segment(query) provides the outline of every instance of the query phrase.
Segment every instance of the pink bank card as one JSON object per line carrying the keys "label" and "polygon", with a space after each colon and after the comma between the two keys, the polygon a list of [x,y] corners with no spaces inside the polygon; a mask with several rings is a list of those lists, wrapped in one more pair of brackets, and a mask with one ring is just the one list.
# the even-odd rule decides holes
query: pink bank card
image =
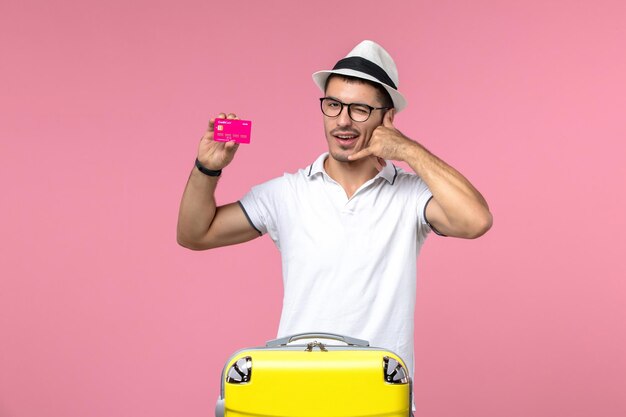
{"label": "pink bank card", "polygon": [[233,141],[240,143],[250,143],[251,127],[251,121],[247,120],[227,119],[216,118],[214,124],[214,141],[224,142]]}

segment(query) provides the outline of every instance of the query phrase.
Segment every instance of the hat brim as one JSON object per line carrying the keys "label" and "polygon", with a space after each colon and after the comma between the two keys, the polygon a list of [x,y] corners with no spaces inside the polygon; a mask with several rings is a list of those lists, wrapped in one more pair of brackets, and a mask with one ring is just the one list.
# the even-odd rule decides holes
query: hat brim
{"label": "hat brim", "polygon": [[407,104],[407,102],[403,95],[401,94],[395,89],[381,82],[371,75],[351,69],[338,69],[336,70],[326,70],[315,72],[312,76],[314,81],[324,93],[325,89],[326,81],[331,74],[338,74],[350,76],[367,80],[378,84],[384,87],[391,97],[394,105],[395,111],[398,112],[405,108]]}

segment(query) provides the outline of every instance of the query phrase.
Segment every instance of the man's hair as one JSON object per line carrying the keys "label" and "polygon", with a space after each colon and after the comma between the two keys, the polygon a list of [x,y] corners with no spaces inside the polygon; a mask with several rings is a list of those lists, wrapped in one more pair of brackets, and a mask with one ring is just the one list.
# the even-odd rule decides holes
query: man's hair
{"label": "man's hair", "polygon": [[378,100],[381,102],[383,107],[387,107],[392,108],[394,107],[393,101],[390,95],[384,87],[380,84],[364,79],[352,76],[341,74],[337,74],[333,73],[327,78],[324,91],[326,91],[328,85],[331,79],[334,77],[340,78],[344,80],[349,83],[359,83],[366,84],[370,85],[376,89],[377,95]]}

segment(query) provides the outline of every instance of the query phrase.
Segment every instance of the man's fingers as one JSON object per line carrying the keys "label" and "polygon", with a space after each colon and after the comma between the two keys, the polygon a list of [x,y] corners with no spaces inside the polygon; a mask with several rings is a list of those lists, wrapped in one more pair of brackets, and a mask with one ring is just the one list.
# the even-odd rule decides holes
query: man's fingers
{"label": "man's fingers", "polygon": [[229,119],[238,119],[238,117],[233,113],[229,113],[227,117]]}
{"label": "man's fingers", "polygon": [[209,125],[208,130],[209,132],[213,132],[214,130],[214,126],[215,118],[220,118],[222,119],[226,118],[226,117],[225,113],[220,113],[214,118],[211,118],[209,121]]}
{"label": "man's fingers", "polygon": [[363,158],[372,154],[371,150],[368,148],[366,148],[352,155],[349,155],[348,158],[350,160],[355,160]]}
{"label": "man's fingers", "polygon": [[225,142],[225,149],[230,152],[231,150],[232,152],[236,151],[240,144],[234,141],[227,141],[229,142]]}

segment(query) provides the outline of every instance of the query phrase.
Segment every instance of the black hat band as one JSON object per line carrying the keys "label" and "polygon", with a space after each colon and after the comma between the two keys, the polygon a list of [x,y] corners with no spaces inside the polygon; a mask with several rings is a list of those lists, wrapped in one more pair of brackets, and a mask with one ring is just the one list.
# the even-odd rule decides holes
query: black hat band
{"label": "black hat band", "polygon": [[386,84],[397,90],[397,88],[395,84],[383,69],[375,63],[364,58],[356,56],[343,58],[334,66],[333,70],[342,69],[350,69],[362,72],[374,77],[382,83]]}

